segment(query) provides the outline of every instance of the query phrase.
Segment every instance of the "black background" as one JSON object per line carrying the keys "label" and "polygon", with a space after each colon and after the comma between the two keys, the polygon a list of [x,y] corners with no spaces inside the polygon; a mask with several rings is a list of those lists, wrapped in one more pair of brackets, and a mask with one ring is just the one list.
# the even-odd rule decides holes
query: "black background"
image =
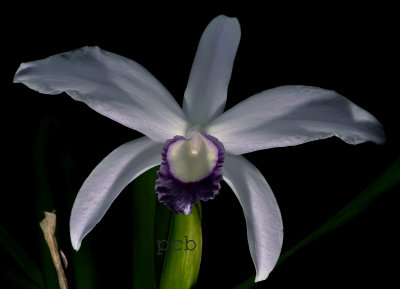
{"label": "black background", "polygon": [[[387,136],[387,143],[380,146],[370,143],[352,146],[333,138],[289,148],[279,148],[247,154],[247,158],[259,168],[273,189],[281,209],[285,230],[283,252],[320,225],[366,187],[399,155],[398,58],[398,46],[394,43],[398,35],[398,19],[394,18],[393,7],[360,6],[355,8],[345,6],[303,7],[284,6],[244,7],[153,7],[143,8],[114,5],[110,2],[105,6],[96,8],[70,4],[59,6],[30,7],[22,5],[4,10],[12,20],[2,20],[2,63],[1,74],[2,102],[2,198],[0,204],[0,222],[34,259],[37,249],[33,237],[37,236],[39,218],[33,209],[35,184],[33,160],[33,143],[40,121],[48,115],[57,120],[58,139],[68,144],[76,169],[74,173],[76,191],[97,163],[116,147],[141,135],[98,114],[64,94],[56,96],[41,95],[19,84],[12,84],[12,78],[20,63],[39,59],[87,45],[94,45],[137,61],[151,72],[181,103],[183,94],[199,39],[206,25],[219,14],[237,17],[241,25],[242,36],[229,88],[227,108],[260,91],[285,84],[301,84],[333,89],[375,115],[383,125]],[[397,188],[382,195],[369,209],[340,228],[298,252],[274,270],[267,280],[258,284],[256,288],[278,288],[293,287],[324,288],[332,286],[360,287],[372,284],[385,288],[397,280],[398,243],[395,239],[398,223]],[[216,200],[203,204],[203,258],[197,288],[232,288],[255,272],[247,246],[245,223],[240,206],[228,186],[224,185],[220,195]],[[130,277],[124,250],[129,249],[129,193],[122,193],[101,222],[84,241],[93,243],[98,265],[100,288],[129,288]],[[72,254],[68,237],[69,209],[59,212],[59,229],[65,238],[59,241],[67,254]],[[55,167],[51,174],[54,187],[62,184],[63,176],[56,158],[47,162]],[[55,157],[64,152],[53,145],[50,149]],[[62,202],[64,196],[55,196],[56,202]]]}

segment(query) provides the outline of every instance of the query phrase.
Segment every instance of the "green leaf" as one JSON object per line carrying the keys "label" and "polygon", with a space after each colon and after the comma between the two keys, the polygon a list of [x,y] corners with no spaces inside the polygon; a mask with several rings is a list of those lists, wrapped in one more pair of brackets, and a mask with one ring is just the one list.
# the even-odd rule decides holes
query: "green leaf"
{"label": "green leaf", "polygon": [[249,289],[253,287],[255,283],[254,281],[255,279],[255,275],[254,275],[250,277],[244,281],[240,284],[235,287],[235,289]]}
{"label": "green leaf", "polygon": [[[20,288],[25,289],[38,289],[42,288],[37,286],[34,282],[20,274],[17,273],[12,270],[9,269],[9,267],[4,265],[0,263],[0,277],[3,275],[14,284]],[[1,278],[2,282],[1,282],[3,287],[6,283],[7,284],[3,278]]]}
{"label": "green leaf", "polygon": [[76,287],[78,289],[92,289],[99,288],[96,285],[96,272],[92,255],[88,241],[82,243],[82,245],[78,252],[74,252],[72,255],[72,260],[74,273],[75,277]]}
{"label": "green leaf", "polygon": [[332,217],[326,222],[298,243],[283,254],[278,261],[278,265],[281,263],[302,247],[326,234],[347,222],[369,207],[376,199],[380,195],[384,192],[389,190],[400,182],[400,157],[382,174],[362,192],[345,206],[345,207]]}
{"label": "green leaf", "polygon": [[[370,206],[382,193],[389,190],[400,183],[400,158],[399,158],[362,192],[350,202],[341,210],[321,226],[284,253],[280,257],[277,263],[277,266],[303,247],[344,224],[355,217]],[[255,275],[247,279],[239,285],[234,288],[236,289],[245,289],[252,288],[254,284]]]}
{"label": "green leaf", "polygon": [[201,210],[200,202],[193,207],[192,215],[181,215],[173,214],[171,220],[169,237],[168,240],[158,240],[158,247],[157,254],[165,254],[164,264],[159,289],[188,289],[193,287],[196,283],[200,267],[202,250]]}
{"label": "green leaf", "polygon": [[[40,271],[36,264],[29,257],[12,238],[4,228],[0,225],[0,244],[13,258],[34,283],[36,287],[40,288],[44,288],[43,279]],[[10,270],[9,272],[11,277],[14,276]]]}
{"label": "green leaf", "polygon": [[36,192],[36,218],[38,221],[42,219],[44,211],[52,211],[54,208],[54,203],[51,191],[48,173],[52,168],[45,167],[50,156],[46,155],[49,150],[51,137],[57,129],[58,123],[54,117],[48,116],[42,119],[35,136],[33,148],[33,154],[35,178]]}
{"label": "green leaf", "polygon": [[139,176],[132,184],[133,214],[133,270],[132,283],[133,281],[133,288],[156,289],[155,265],[154,240],[154,231],[156,203],[155,183],[157,176],[157,167],[156,167]]}
{"label": "green leaf", "polygon": [[[49,177],[49,171],[54,168],[45,167],[51,157],[48,154],[51,141],[57,131],[58,123],[54,117],[48,116],[42,119],[40,123],[35,137],[33,149],[35,179],[36,185],[36,218],[38,221],[42,219],[44,211],[51,211],[55,208],[51,188]],[[56,271],[47,245],[43,237],[42,233],[38,228],[38,233],[37,238],[39,239],[41,259],[41,268],[44,275],[45,288],[57,288],[59,285]]]}

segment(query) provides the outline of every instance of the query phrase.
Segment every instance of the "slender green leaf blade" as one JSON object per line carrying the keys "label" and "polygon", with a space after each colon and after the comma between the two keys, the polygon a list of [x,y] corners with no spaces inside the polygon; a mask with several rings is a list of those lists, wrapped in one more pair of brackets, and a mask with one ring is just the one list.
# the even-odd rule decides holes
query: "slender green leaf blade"
{"label": "slender green leaf blade", "polygon": [[54,208],[54,204],[53,197],[51,191],[50,182],[48,177],[48,173],[51,168],[46,167],[47,160],[50,156],[46,155],[49,145],[51,137],[57,129],[58,124],[56,119],[52,117],[48,116],[41,120],[37,131],[35,137],[33,148],[33,154],[34,166],[36,189],[36,215],[37,220],[41,220],[43,217],[43,211],[52,211]]}
{"label": "slender green leaf blade", "polygon": [[72,254],[72,260],[75,279],[76,287],[78,289],[92,289],[99,288],[96,285],[96,272],[90,247],[88,242],[84,242],[81,247],[79,251]]}
{"label": "slender green leaf blade", "polygon": [[40,287],[28,278],[11,270],[6,266],[0,263],[0,278],[2,286],[5,286],[6,282],[7,281],[3,279],[3,276],[10,281],[19,288],[24,289],[40,289],[43,287]]}
{"label": "slender green leaf blade", "polygon": [[244,281],[240,284],[235,287],[235,289],[248,289],[253,288],[254,285],[255,275],[254,275],[250,277]]}
{"label": "slender green leaf blade", "polygon": [[369,207],[382,193],[391,189],[400,182],[400,157],[361,193],[351,201],[341,210],[321,226],[314,231],[283,254],[278,261],[278,265],[286,259],[302,247],[326,234],[347,222]]}
{"label": "slender green leaf blade", "polygon": [[10,254],[23,270],[35,284],[39,288],[44,288],[42,275],[38,267],[12,238],[4,228],[0,225],[0,245]]}
{"label": "slender green leaf blade", "polygon": [[[50,184],[49,175],[50,168],[46,166],[48,160],[50,156],[47,154],[51,139],[57,129],[58,122],[55,118],[49,116],[42,119],[40,123],[35,137],[33,149],[34,165],[36,188],[36,218],[38,221],[42,219],[44,211],[51,211],[55,208]],[[39,240],[41,259],[41,269],[43,273],[45,288],[57,288],[58,284],[57,274],[47,245],[43,237],[42,233],[39,228],[37,237]]]}
{"label": "slender green leaf blade", "polygon": [[[281,264],[285,260],[303,247],[335,229],[349,221],[366,209],[384,192],[389,190],[400,183],[400,158],[399,158],[374,181],[363,191],[351,201],[341,210],[322,225],[287,251],[280,256],[277,265]],[[248,289],[253,287],[254,283],[255,275],[253,275],[234,288],[236,289]]]}
{"label": "slender green leaf blade", "polygon": [[132,187],[133,192],[132,196],[133,202],[133,258],[133,277],[132,275],[133,288],[154,289],[156,288],[155,268],[154,259],[154,233],[155,211],[157,199],[156,200],[155,186],[157,167],[152,169],[151,169],[140,176],[133,182]]}
{"label": "slender green leaf blade", "polygon": [[166,254],[159,289],[188,289],[193,287],[196,283],[200,267],[202,250],[201,210],[200,203],[198,203],[193,209],[192,214],[188,215],[179,215],[173,214],[172,217],[169,237],[168,242],[163,242],[164,240],[158,240],[159,244],[157,254],[164,253]]}

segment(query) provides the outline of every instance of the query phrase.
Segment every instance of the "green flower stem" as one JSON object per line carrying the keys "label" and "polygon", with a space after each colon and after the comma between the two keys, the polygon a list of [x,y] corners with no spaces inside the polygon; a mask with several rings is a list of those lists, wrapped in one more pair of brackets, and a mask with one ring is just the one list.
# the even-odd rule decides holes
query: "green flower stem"
{"label": "green flower stem", "polygon": [[165,254],[158,254],[158,240],[168,240],[170,227],[170,223],[172,219],[173,214],[171,210],[164,205],[157,201],[156,202],[156,212],[155,219],[154,238],[154,242],[153,240],[154,245],[155,267],[155,271],[157,283],[157,288],[159,288],[163,267],[165,256]]}
{"label": "green flower stem", "polygon": [[192,215],[179,215],[173,214],[171,220],[169,237],[168,240],[157,240],[158,246],[157,254],[165,254],[164,264],[159,289],[188,289],[193,287],[196,283],[199,272],[201,260],[202,248],[201,212],[201,207],[199,202],[193,209]]}

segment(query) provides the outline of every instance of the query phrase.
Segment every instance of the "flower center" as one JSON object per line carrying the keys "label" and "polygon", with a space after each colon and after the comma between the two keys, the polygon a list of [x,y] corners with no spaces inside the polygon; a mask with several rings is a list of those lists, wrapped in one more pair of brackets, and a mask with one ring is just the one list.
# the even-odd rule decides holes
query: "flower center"
{"label": "flower center", "polygon": [[188,134],[189,139],[182,138],[176,141],[168,147],[167,160],[168,161],[170,170],[174,177],[183,182],[194,182],[203,179],[212,173],[212,171],[215,167],[218,160],[218,149],[214,143],[197,131],[195,131]]}
{"label": "flower center", "polygon": [[206,201],[214,198],[219,193],[222,177],[222,169],[224,158],[224,146],[218,139],[201,131],[197,126],[187,132],[186,136],[176,136],[172,139],[166,141],[162,155],[162,162],[159,170],[157,173],[158,177],[155,188],[160,202],[164,204],[177,214],[190,214],[192,209],[193,205],[199,201]]}

